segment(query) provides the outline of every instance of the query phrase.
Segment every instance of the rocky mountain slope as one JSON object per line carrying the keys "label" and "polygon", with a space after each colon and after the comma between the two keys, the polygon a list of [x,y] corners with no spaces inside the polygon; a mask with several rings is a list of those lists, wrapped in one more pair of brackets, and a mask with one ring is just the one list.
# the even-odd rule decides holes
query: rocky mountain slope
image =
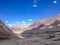
{"label": "rocky mountain slope", "polygon": [[56,17],[44,19],[42,20],[38,20],[28,27],[31,28],[29,29],[35,28],[42,24],[46,25],[50,25],[54,23],[56,20],[60,21],[60,14],[56,16]]}
{"label": "rocky mountain slope", "polygon": [[31,37],[38,36],[40,34],[47,32],[57,32],[55,33],[60,32],[60,17],[59,19],[60,15],[57,16],[53,18],[48,18],[43,20],[39,20],[28,27],[31,29],[28,29],[21,34],[23,37]]}
{"label": "rocky mountain slope", "polygon": [[18,38],[7,26],[3,23],[4,22],[0,20],[0,38]]}

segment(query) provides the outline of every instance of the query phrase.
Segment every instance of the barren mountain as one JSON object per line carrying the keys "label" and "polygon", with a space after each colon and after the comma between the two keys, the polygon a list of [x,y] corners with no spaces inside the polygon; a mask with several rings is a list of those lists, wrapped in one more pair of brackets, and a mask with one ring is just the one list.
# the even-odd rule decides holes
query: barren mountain
{"label": "barren mountain", "polygon": [[57,20],[60,21],[60,15],[57,15],[57,16],[53,18],[49,18],[41,20],[38,20],[28,27],[31,28],[29,29],[36,28],[40,25],[44,24],[45,25],[50,25],[54,23],[55,22],[57,22]]}
{"label": "barren mountain", "polygon": [[[53,32],[57,31],[60,32],[60,19],[59,21],[60,17],[59,19],[60,15],[57,16],[53,18],[48,18],[43,20],[39,20],[34,23],[31,25],[30,25],[28,29],[22,33],[22,36],[25,37],[26,36],[27,37],[38,36],[38,34],[47,32],[48,30],[48,32],[52,31]],[[29,28],[30,28],[30,29],[29,30]]]}
{"label": "barren mountain", "polygon": [[0,20],[0,38],[18,38],[7,26],[3,23],[4,22]]}

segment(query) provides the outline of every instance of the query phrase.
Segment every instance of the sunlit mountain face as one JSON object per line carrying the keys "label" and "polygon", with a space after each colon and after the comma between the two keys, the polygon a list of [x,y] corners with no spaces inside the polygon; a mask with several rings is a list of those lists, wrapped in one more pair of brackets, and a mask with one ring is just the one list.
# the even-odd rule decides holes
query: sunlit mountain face
{"label": "sunlit mountain face", "polygon": [[38,20],[41,20],[47,18],[51,18],[58,15],[59,13],[60,15],[60,0],[0,0],[0,20],[3,20],[6,24],[6,25],[11,27],[12,26],[16,27],[14,28],[19,27],[23,27],[21,28],[26,27],[27,27],[33,23]]}

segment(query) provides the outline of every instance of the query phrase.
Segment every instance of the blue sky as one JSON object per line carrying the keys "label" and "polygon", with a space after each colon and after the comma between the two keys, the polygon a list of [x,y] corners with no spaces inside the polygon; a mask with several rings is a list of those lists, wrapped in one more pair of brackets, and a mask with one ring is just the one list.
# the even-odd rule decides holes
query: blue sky
{"label": "blue sky", "polygon": [[[53,17],[59,14],[60,14],[60,0],[36,0],[36,3],[37,7],[35,7],[33,6],[34,2],[34,0],[0,0],[0,20],[6,21],[7,24],[15,24],[15,23],[19,22],[23,23],[21,22],[28,24],[30,24],[36,21],[36,20],[40,20],[46,18]],[[54,1],[55,1],[55,2],[54,3]],[[29,20],[30,20],[30,21],[29,22]]]}

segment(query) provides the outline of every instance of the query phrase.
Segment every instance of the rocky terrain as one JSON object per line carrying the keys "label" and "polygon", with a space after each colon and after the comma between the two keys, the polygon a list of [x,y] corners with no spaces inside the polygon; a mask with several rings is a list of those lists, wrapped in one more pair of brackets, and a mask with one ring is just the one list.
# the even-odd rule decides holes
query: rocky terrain
{"label": "rocky terrain", "polygon": [[12,32],[13,31],[9,29],[3,22],[3,21],[0,20],[0,39],[5,38],[15,38],[13,37],[18,38],[17,35]]}
{"label": "rocky terrain", "polygon": [[[22,33],[18,34],[23,37],[23,38],[20,37],[20,38],[10,38],[10,39],[2,39],[2,40],[0,40],[0,45],[60,45],[60,15],[57,16],[53,18],[48,18],[43,20],[39,20],[34,23],[27,28],[25,28],[25,30],[23,29],[24,31],[22,31]],[[12,33],[9,33],[11,35],[10,37],[12,36],[12,37],[15,37],[15,34],[12,31],[8,31]],[[0,36],[1,36],[1,34],[5,34],[0,32],[1,33]],[[0,31],[1,31],[1,28],[0,28]],[[9,37],[9,36],[6,36],[6,37]],[[8,34],[7,32],[6,35]],[[4,30],[5,28],[3,28]],[[4,35],[2,35],[3,37]],[[18,29],[19,30],[19,29]],[[2,31],[3,32],[3,31]],[[13,34],[13,35],[12,34]],[[14,36],[13,36],[14,35]]]}

